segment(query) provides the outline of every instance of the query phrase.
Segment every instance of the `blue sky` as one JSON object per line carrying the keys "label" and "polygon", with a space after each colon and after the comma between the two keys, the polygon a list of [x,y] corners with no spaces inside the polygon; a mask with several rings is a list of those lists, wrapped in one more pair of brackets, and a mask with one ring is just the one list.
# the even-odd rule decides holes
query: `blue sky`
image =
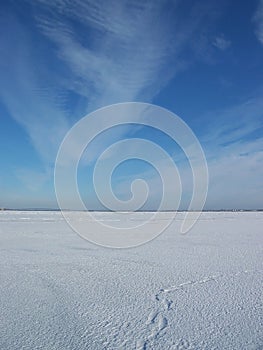
{"label": "blue sky", "polygon": [[[263,1],[144,1],[106,1],[58,0],[10,1],[0,2],[0,41],[1,45],[0,66],[0,115],[1,125],[0,207],[21,208],[53,208],[57,206],[53,182],[54,164],[58,148],[66,133],[77,121],[90,112],[113,103],[134,101],[149,102],[167,108],[181,117],[192,129],[200,141],[207,158],[210,181],[206,209],[237,208],[263,208],[263,49]],[[81,191],[90,208],[101,208],[91,184],[94,162],[105,147],[125,137],[140,137],[157,142],[176,159],[180,159],[178,167],[182,174],[183,190],[182,208],[186,208],[191,190],[190,168],[181,157],[180,150],[168,139],[150,128],[120,128],[94,142],[87,154],[88,159],[83,166],[79,176]],[[131,160],[117,168],[112,179],[113,188],[119,198],[126,199],[130,197],[130,182],[139,176],[148,181],[151,194],[145,208],[155,208],[160,196],[158,174],[143,162]],[[173,199],[171,195],[166,207],[173,209]]]}

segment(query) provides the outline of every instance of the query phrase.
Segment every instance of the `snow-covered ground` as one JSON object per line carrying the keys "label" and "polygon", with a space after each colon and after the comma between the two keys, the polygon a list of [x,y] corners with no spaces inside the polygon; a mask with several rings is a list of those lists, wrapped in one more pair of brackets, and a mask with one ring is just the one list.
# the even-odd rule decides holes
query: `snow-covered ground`
{"label": "snow-covered ground", "polygon": [[[52,350],[99,349],[210,349],[263,349],[263,293],[262,274],[263,212],[203,212],[199,221],[187,235],[176,233],[184,214],[179,212],[175,221],[164,233],[154,240],[137,248],[119,250],[99,247],[82,239],[69,228],[59,212],[17,212],[5,211],[0,213],[0,272],[0,350],[38,349]],[[101,213],[97,216],[103,220],[111,215],[115,218],[120,214]],[[162,213],[164,221],[171,213]],[[138,213],[138,219],[143,218],[144,213]]]}

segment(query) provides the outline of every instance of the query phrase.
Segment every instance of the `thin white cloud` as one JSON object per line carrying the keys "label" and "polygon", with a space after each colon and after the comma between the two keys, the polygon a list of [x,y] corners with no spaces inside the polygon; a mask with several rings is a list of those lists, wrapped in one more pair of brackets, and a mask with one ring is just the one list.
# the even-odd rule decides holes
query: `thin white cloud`
{"label": "thin white cloud", "polygon": [[[184,64],[179,57],[186,43],[190,39],[199,23],[199,18],[185,25],[169,14],[166,7],[166,2],[160,1],[151,2],[127,1],[118,1],[114,3],[105,1],[73,1],[69,4],[68,2],[54,1],[50,3],[40,0],[42,12],[37,17],[38,26],[47,37],[56,44],[59,58],[66,64],[80,83],[77,90],[82,86],[82,92],[88,97],[90,109],[96,108],[116,102],[127,101],[132,101],[147,95],[150,100],[156,93]],[[51,10],[56,14],[51,17],[47,11]],[[91,36],[86,39],[87,34]],[[78,26],[78,31],[74,30]]]}
{"label": "thin white cloud", "polygon": [[28,134],[31,141],[41,158],[47,166],[52,164],[55,158],[60,143],[69,127],[65,112],[60,105],[56,105],[54,97],[52,97],[52,87],[48,93],[42,88],[45,84],[41,76],[45,72],[41,72],[42,62],[36,63],[32,57],[34,57],[34,48],[31,46],[29,34],[21,24],[13,18],[8,18],[0,22],[1,26],[6,28],[6,35],[2,35],[1,40],[4,49],[0,58],[1,79],[0,90],[0,95],[2,100],[10,114],[18,123],[22,125]]}
{"label": "thin white cloud", "polygon": [[[209,182],[208,194],[205,209],[230,209],[234,208],[253,209],[263,208],[263,187],[262,183],[263,173],[263,140],[255,142],[251,141],[246,143],[246,145],[230,145],[227,150],[218,150],[216,157],[208,160]],[[180,209],[187,209],[191,198],[193,188],[192,181],[192,174],[190,168],[181,164],[177,164],[182,182],[182,196]],[[149,204],[156,203],[157,207],[162,194],[162,189],[160,180],[152,170],[146,172],[137,176],[145,178],[151,190],[149,197],[156,200]],[[175,181],[171,181],[165,185],[168,190],[166,197],[166,203],[167,209],[174,208],[177,197],[176,193],[177,189]],[[124,178],[119,184],[116,189],[116,195],[123,194],[127,194],[131,185],[129,178]],[[172,169],[164,167],[163,172],[169,174]]]}
{"label": "thin white cloud", "polygon": [[219,35],[221,36],[216,37],[213,42],[213,45],[217,48],[222,51],[224,51],[230,47],[231,46],[231,42],[232,41],[225,39],[224,35]]}
{"label": "thin white cloud", "polygon": [[259,3],[257,10],[253,18],[253,20],[256,26],[256,28],[255,32],[258,39],[261,43],[262,45],[263,43],[263,0],[260,0]]}
{"label": "thin white cloud", "polygon": [[263,139],[260,131],[263,127],[262,118],[263,102],[262,98],[253,98],[246,102],[223,111],[214,113],[214,121],[209,127],[208,136],[203,137],[203,141],[208,161],[210,182],[207,204],[207,208],[224,209],[236,208],[251,209],[263,208],[263,188],[262,184],[263,170]]}
{"label": "thin white cloud", "polygon": [[52,177],[50,173],[51,172],[45,171],[41,172],[39,171],[35,171],[30,169],[24,168],[19,168],[21,169],[17,169],[16,174],[17,177],[21,182],[26,189],[32,192],[36,192],[44,186]]}
{"label": "thin white cloud", "polygon": [[[51,1],[39,0],[29,2],[32,7],[37,28],[49,41],[50,52],[44,52],[48,59],[47,64],[37,43],[33,45],[35,39],[31,31],[14,17],[1,18],[2,35],[1,42],[9,56],[0,58],[1,77],[2,81],[0,92],[2,100],[7,107],[11,116],[26,129],[35,148],[44,162],[53,163],[61,140],[72,123],[87,112],[112,103],[137,100],[150,101],[171,78],[189,63],[184,57],[184,50],[195,50],[193,43],[198,33],[203,32],[206,25],[209,8],[200,11],[194,7],[189,9],[188,17],[181,18],[177,13],[177,1],[121,1],[111,2],[105,1],[57,0]],[[71,107],[70,96],[71,91],[82,99],[81,112],[76,109],[70,119],[67,109]],[[50,62],[55,47],[56,57]]]}
{"label": "thin white cloud", "polygon": [[231,147],[225,155],[222,154],[217,160],[213,160],[209,165],[210,183],[207,204],[207,208],[226,209],[236,208],[251,209],[256,209],[263,208],[263,204],[262,200],[263,196],[263,188],[262,184],[263,170],[263,151],[248,152],[241,154],[236,153],[236,149],[231,149]]}
{"label": "thin white cloud", "polygon": [[[263,127],[262,117],[263,105],[263,99],[255,97],[238,105],[232,106],[226,109],[209,113],[207,117],[211,122],[204,118],[203,123],[203,134],[198,136],[207,158],[209,175],[209,188],[207,202],[205,208],[210,209],[226,209],[237,208],[250,209],[263,208],[263,186],[262,182],[263,174],[263,139],[260,133]],[[192,177],[191,170],[182,158],[174,157],[175,163],[178,167],[182,182],[182,187],[183,191],[181,209],[187,208],[191,196],[192,186]],[[160,198],[162,193],[162,189],[160,185],[160,180],[151,168],[138,176],[147,179],[149,186],[154,192],[150,194],[152,198]],[[175,199],[175,183],[172,181],[167,184],[168,191],[167,208],[173,208]],[[119,184],[116,189],[116,194],[125,193],[125,189],[130,188],[130,182],[128,178],[120,179]],[[169,173],[171,169],[163,166],[161,158],[155,161],[163,168],[163,173]]]}
{"label": "thin white cloud", "polygon": [[239,141],[244,142],[249,135],[254,132],[263,127],[262,121],[263,101],[262,96],[257,96],[241,103],[221,110],[210,111],[206,116],[203,116],[204,123],[203,124],[203,133],[199,136],[207,149],[213,150],[225,146],[229,143],[234,143]]}
{"label": "thin white cloud", "polygon": [[[125,101],[144,100],[150,101],[169,80],[189,63],[184,57],[185,49],[189,53],[193,48],[199,33],[203,35],[207,13],[202,11],[190,13],[187,17],[181,18],[177,14],[175,1],[171,12],[167,12],[166,1],[124,1],[110,2],[100,0],[96,1],[37,0],[32,3],[38,28],[55,47],[57,55],[57,64],[61,63],[69,73],[65,76],[60,76],[55,67],[48,71],[48,76],[52,81],[52,76],[58,74],[60,80],[57,87],[65,91],[56,101],[57,93],[49,85],[46,89],[39,77],[44,75],[43,65],[38,63],[30,39],[30,33],[14,19],[10,22],[13,28],[9,28],[6,21],[3,26],[1,41],[9,57],[0,56],[1,74],[0,95],[13,118],[26,129],[35,148],[46,164],[53,164],[60,141],[74,120],[70,120],[65,107],[69,102],[65,96],[72,91],[83,97],[83,109],[87,112],[108,104]],[[244,197],[255,193],[259,199],[260,180],[263,174],[260,165],[262,154],[258,152],[261,144],[249,141],[244,142],[245,137],[259,128],[263,107],[262,99],[255,99],[230,109],[211,114],[211,123],[204,127],[208,137],[203,137],[203,141],[209,152],[213,198],[218,198],[218,194],[231,191],[237,178],[244,191]],[[261,1],[255,18],[258,38],[263,44],[263,1]],[[219,49],[226,50],[232,42],[219,35],[212,44]],[[12,69],[6,70],[3,63],[6,59]],[[27,175],[25,170],[20,178],[25,180]],[[233,201],[238,192],[232,193]]]}

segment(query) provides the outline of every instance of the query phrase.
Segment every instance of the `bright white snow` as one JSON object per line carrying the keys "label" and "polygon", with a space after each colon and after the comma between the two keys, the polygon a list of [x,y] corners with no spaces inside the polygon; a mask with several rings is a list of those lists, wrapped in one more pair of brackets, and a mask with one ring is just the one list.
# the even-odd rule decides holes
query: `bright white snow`
{"label": "bright white snow", "polygon": [[[0,260],[1,266],[0,283],[0,349],[9,350],[34,349],[52,350],[99,349],[208,349],[263,349],[262,268],[263,212],[203,212],[199,221],[187,235],[181,235],[177,232],[184,214],[180,212],[173,224],[158,238],[140,247],[120,250],[99,247],[82,239],[69,228],[59,212],[17,212],[5,211],[0,213]],[[122,220],[122,214],[98,213],[100,220]],[[166,220],[171,213],[162,213],[162,219]],[[148,214],[138,213],[138,220]]]}

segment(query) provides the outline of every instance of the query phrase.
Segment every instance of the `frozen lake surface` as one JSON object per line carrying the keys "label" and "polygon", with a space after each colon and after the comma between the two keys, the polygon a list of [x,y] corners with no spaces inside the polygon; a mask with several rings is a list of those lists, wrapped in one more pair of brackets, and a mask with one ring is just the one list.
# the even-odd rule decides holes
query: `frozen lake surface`
{"label": "frozen lake surface", "polygon": [[[203,212],[199,221],[187,235],[177,233],[184,214],[180,212],[171,226],[155,240],[136,248],[119,250],[100,247],[83,240],[70,229],[59,212],[25,212],[3,211],[0,215],[0,272],[0,349],[6,350],[39,349],[47,350],[104,349],[151,349],[155,350],[178,349],[238,349],[263,349],[263,291],[262,274],[263,212]],[[102,220],[123,220],[120,213],[97,213],[97,217]],[[143,219],[146,213],[136,213],[133,218]],[[166,220],[172,213],[161,213],[161,219]],[[80,218],[85,213],[78,213]]]}

